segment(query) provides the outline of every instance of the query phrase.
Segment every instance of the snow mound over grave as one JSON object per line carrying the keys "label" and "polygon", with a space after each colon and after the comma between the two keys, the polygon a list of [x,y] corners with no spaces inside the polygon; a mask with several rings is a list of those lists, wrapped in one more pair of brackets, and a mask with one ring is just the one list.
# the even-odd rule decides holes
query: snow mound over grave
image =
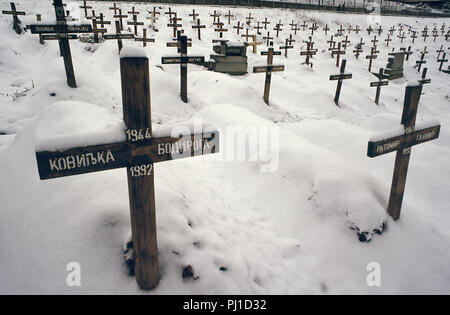
{"label": "snow mound over grave", "polygon": [[84,102],[62,101],[54,104],[45,109],[37,120],[35,149],[38,151],[52,151],[84,146],[112,143],[118,142],[126,140],[125,133],[126,127],[124,121],[117,116],[105,109]]}

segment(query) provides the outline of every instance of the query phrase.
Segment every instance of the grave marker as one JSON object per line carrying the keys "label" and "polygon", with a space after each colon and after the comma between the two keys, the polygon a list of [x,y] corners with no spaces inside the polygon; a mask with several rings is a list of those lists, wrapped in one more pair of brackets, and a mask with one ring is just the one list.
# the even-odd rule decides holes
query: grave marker
{"label": "grave marker", "polygon": [[276,55],[281,55],[281,52],[274,52],[274,51],[273,47],[269,47],[268,52],[261,52],[261,55],[267,55],[267,65],[265,66],[257,66],[253,67],[253,73],[260,73],[265,72],[266,74],[264,92],[263,98],[265,103],[269,106],[269,99],[271,80],[272,72],[284,71],[284,65],[273,65],[273,56]]}
{"label": "grave marker", "polygon": [[125,39],[134,39],[134,34],[130,33],[122,34],[121,32],[120,21],[116,20],[115,23],[116,30],[116,34],[104,34],[103,37],[106,40],[117,40],[118,46],[118,50],[120,55],[120,53],[123,47],[123,43],[122,40]]}
{"label": "grave marker", "polygon": [[411,150],[412,146],[439,138],[440,125],[435,126],[422,129],[416,130],[415,125],[418,105],[422,89],[421,85],[416,86],[407,86],[401,123],[404,127],[404,134],[394,137],[377,141],[369,141],[368,146],[367,155],[372,158],[385,154],[396,151],[396,157],[392,183],[388,207],[387,211],[394,220],[398,220],[400,215],[406,180]]}
{"label": "grave marker", "polygon": [[139,41],[143,43],[143,47],[146,47],[148,42],[153,43],[155,42],[155,39],[153,38],[147,38],[147,29],[144,28],[143,31],[143,37],[141,38],[135,37],[135,41]]}
{"label": "grave marker", "polygon": [[443,64],[449,61],[447,60],[449,59],[445,59],[446,55],[446,53],[444,53],[442,59],[438,59],[438,61],[440,64],[439,71],[442,71]]}
{"label": "grave marker", "polygon": [[370,83],[370,87],[377,87],[375,101],[376,104],[379,105],[379,101],[381,89],[381,86],[386,86],[389,84],[389,80],[386,80],[385,81],[383,71],[384,73],[384,69],[380,68],[379,75],[378,74],[379,81]]}
{"label": "grave marker", "polygon": [[18,19],[18,15],[22,15],[25,16],[26,14],[25,12],[16,10],[16,7],[14,2],[11,2],[10,4],[11,10],[4,10],[3,9],[2,14],[7,15],[12,15],[13,17],[13,28],[17,34],[21,34],[22,31],[20,27],[21,22],[19,18]]}
{"label": "grave marker", "polygon": [[206,25],[201,25],[200,19],[197,19],[197,25],[192,26],[193,29],[197,29],[198,35],[198,39],[201,40],[201,30],[202,28],[206,28]]}
{"label": "grave marker", "polygon": [[39,174],[41,180],[127,167],[127,172],[133,249],[135,254],[134,269],[138,285],[141,289],[149,290],[155,287],[159,281],[156,224],[156,214],[154,184],[154,163],[214,153],[218,152],[218,132],[207,133],[203,132],[174,137],[153,137],[152,132],[150,92],[149,65],[148,58],[140,57],[122,57],[120,62],[122,89],[123,115],[127,130],[127,141],[123,142],[82,147],[52,152],[48,151],[36,152],[36,156]]}
{"label": "grave marker", "polygon": [[332,81],[337,80],[338,82],[334,100],[335,104],[339,107],[339,100],[342,86],[343,80],[350,79],[352,79],[352,75],[351,73],[347,74],[345,74],[346,61],[345,58],[342,62],[340,70],[340,74],[336,75],[330,75],[330,79],[328,79]]}

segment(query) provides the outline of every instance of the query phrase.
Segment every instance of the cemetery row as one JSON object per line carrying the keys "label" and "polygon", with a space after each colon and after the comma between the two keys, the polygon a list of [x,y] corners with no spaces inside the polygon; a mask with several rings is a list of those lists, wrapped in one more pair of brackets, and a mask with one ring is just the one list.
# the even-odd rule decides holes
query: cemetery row
{"label": "cemetery row", "polygon": [[[154,288],[158,281],[158,255],[156,235],[153,163],[193,156],[215,153],[219,151],[217,130],[187,134],[180,138],[152,137],[150,95],[149,62],[144,52],[131,49],[123,49],[123,39],[132,39],[142,42],[144,47],[155,40],[147,37],[147,31],[143,29],[141,38],[139,28],[145,24],[137,18],[141,14],[134,9],[125,13],[115,4],[110,8],[114,13],[116,34],[108,34],[105,25],[111,24],[102,13],[88,12],[91,7],[84,0],[82,7],[86,18],[93,21],[89,24],[77,24],[69,23],[70,12],[65,11],[62,0],[54,0],[56,24],[35,23],[25,28],[38,36],[42,44],[49,40],[58,40],[61,55],[64,59],[68,85],[75,88],[76,83],[71,54],[69,40],[76,39],[78,33],[91,33],[94,42],[111,39],[117,40],[121,58],[120,62],[122,87],[123,117],[127,127],[127,141],[123,142],[71,148],[63,151],[44,151],[36,152],[40,178],[45,179],[127,167],[133,241],[133,248],[135,253],[134,272],[141,288],[148,289]],[[426,77],[428,68],[423,68],[421,79],[415,84],[410,84],[406,89],[401,123],[405,131],[392,137],[373,138],[368,144],[367,155],[372,158],[396,151],[394,171],[388,208],[388,212],[395,220],[399,219],[411,151],[410,147],[439,138],[440,125],[428,125],[416,128],[417,109],[424,85],[432,82]],[[264,102],[269,105],[272,72],[284,71],[284,65],[274,64],[273,59],[283,53],[275,50],[268,28],[270,21],[253,21],[251,14],[245,20],[245,44],[232,44],[223,38],[225,23],[220,22],[220,15],[215,10],[211,15],[218,37],[214,42],[220,44],[213,47],[217,54],[216,59],[231,57],[246,57],[247,46],[251,46],[256,55],[258,43],[256,34],[249,34],[250,28],[258,34],[264,29],[268,32],[264,39],[268,49],[260,54],[267,57],[267,65],[253,67],[253,73],[265,73]],[[183,102],[187,102],[187,63],[204,65],[205,57],[188,55],[187,50],[193,43],[183,32],[181,20],[169,6],[168,12],[160,12],[154,6],[150,13],[151,29],[156,32],[158,15],[165,14],[169,20],[167,26],[173,29],[173,41],[166,46],[177,48],[179,56],[162,56],[161,64],[180,64],[180,95]],[[346,72],[347,59],[341,59],[349,46],[348,34],[342,42],[333,39],[353,32],[359,34],[359,26],[346,30],[341,26],[328,41],[330,52],[340,70],[339,74],[329,76],[329,80],[337,82],[334,102],[338,106],[344,80],[352,79],[353,75]],[[374,73],[378,80],[369,84],[376,88],[375,104],[379,102],[382,86],[388,85],[389,81],[402,77],[404,60],[412,54],[411,47],[397,52],[391,52],[387,67]],[[372,61],[377,58],[379,45],[377,36],[387,31],[386,46],[390,45],[391,38],[396,31],[402,43],[408,31],[414,44],[416,32],[410,29],[392,27],[386,31],[380,27],[376,30],[368,28],[367,33],[374,36],[371,43],[368,69],[371,73]],[[311,60],[319,52],[314,47],[313,35],[318,29],[317,24],[308,25],[304,22],[300,27],[292,21],[290,25],[295,37],[298,32],[311,32],[305,50],[301,52],[306,64],[312,66]],[[26,13],[18,11],[12,3],[11,10],[3,14],[12,14],[14,29],[19,34],[23,31],[18,16]],[[439,29],[435,27],[431,30],[435,39],[443,38],[448,42],[450,35],[444,23]],[[194,9],[191,15],[194,29],[198,30],[198,40],[201,40],[201,29],[205,28]],[[416,63],[419,73],[425,63],[425,55],[429,53],[425,47]],[[295,40],[291,34],[282,47],[285,57]],[[437,58],[441,63],[439,72],[446,61],[446,53],[442,45]],[[129,14],[133,18],[125,23],[134,28],[134,33],[124,33],[124,20]],[[362,39],[355,46],[354,57],[358,58],[365,44]],[[278,21],[273,29],[277,38],[284,25],[282,21]],[[229,26],[233,16],[230,11],[224,16]],[[427,40],[429,29],[425,28],[422,32],[423,40]],[[235,28],[237,35],[244,27],[238,22]],[[323,30],[326,35],[331,30],[325,25]],[[237,58],[236,63],[246,63]],[[247,42],[250,37],[254,42]]]}

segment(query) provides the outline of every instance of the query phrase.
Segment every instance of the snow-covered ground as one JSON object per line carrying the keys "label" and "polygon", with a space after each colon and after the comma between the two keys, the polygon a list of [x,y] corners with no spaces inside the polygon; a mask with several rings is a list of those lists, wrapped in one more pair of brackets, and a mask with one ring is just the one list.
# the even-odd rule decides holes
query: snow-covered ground
{"label": "snow-covered ground", "polygon": [[[263,102],[264,74],[252,74],[252,66],[264,64],[267,57],[253,54],[248,48],[249,74],[237,77],[211,72],[199,66],[188,65],[188,104],[179,99],[179,66],[161,65],[161,55],[174,55],[175,49],[165,47],[172,37],[167,15],[161,14],[158,32],[148,31],[157,40],[146,47],[150,60],[152,116],[155,129],[196,119],[220,127],[225,144],[218,155],[160,163],[155,166],[157,220],[161,282],[151,294],[316,294],[450,293],[450,164],[450,107],[450,75],[438,71],[436,49],[450,45],[442,38],[417,39],[403,79],[395,80],[382,89],[380,107],[374,103],[375,89],[368,87],[376,78],[367,71],[370,42],[367,33],[350,34],[351,45],[347,50],[347,72],[353,73],[353,79],[344,81],[339,108],[333,102],[336,83],[328,80],[330,75],[340,72],[327,49],[327,40],[341,24],[345,27],[359,25],[362,30],[375,20],[385,29],[379,44],[380,55],[374,62],[373,71],[386,67],[388,52],[411,44],[409,37],[402,45],[397,37],[388,48],[384,43],[387,28],[400,23],[416,30],[450,24],[450,19],[401,18],[272,9],[231,8],[233,26],[250,13],[261,20],[269,18],[272,37],[275,22],[281,19],[285,25],[274,45],[277,49],[289,35],[289,22],[317,22],[320,28],[314,35],[315,47],[320,50],[313,60],[313,69],[301,64],[304,60],[298,52],[305,49],[310,32],[298,32],[287,58],[277,55],[273,63],[285,65],[285,71],[272,75],[270,107]],[[127,275],[121,247],[130,230],[126,169],[121,169],[44,181],[39,180],[34,151],[37,141],[51,141],[65,131],[72,137],[61,140],[65,145],[79,145],[76,141],[80,136],[107,142],[118,137],[117,130],[123,130],[119,62],[116,40],[93,45],[71,40],[72,53],[78,88],[68,88],[57,42],[48,42],[41,47],[35,34],[14,34],[11,16],[0,15],[0,171],[1,190],[0,227],[0,293],[140,293],[134,278]],[[421,77],[413,67],[424,46],[428,46],[427,67],[432,83],[425,86],[416,121],[440,120],[442,126],[440,138],[413,148],[400,221],[393,222],[386,214],[395,156],[394,152],[371,160],[366,156],[367,142],[375,134],[399,128],[406,84]],[[231,127],[257,128],[279,134],[279,166],[271,172],[261,171],[268,161],[237,161],[231,158],[234,146]],[[212,52],[212,39],[219,36],[212,31],[212,11],[226,13],[230,7],[174,6],[188,36],[194,40],[188,54],[209,56]],[[48,1],[29,0],[19,2],[17,8],[28,13],[22,20],[24,24],[34,23],[36,13],[43,14],[43,20],[54,20],[54,11]],[[81,287],[70,287],[66,285],[67,266],[72,261],[81,265]],[[381,287],[371,287],[367,285],[368,265],[374,261],[381,267]],[[201,23],[208,25],[199,42],[188,15],[193,9],[200,14]],[[370,242],[359,242],[355,228],[370,232],[384,224],[386,228],[381,235],[374,234]],[[111,21],[110,3],[93,2],[96,13],[103,12]],[[67,8],[84,23],[84,14],[77,7],[82,3],[67,1]],[[197,280],[183,280],[180,275],[185,265],[192,265]],[[351,52],[362,36],[366,44],[358,61]],[[133,5],[143,14],[152,5],[120,3],[125,12]],[[233,41],[241,40],[223,18],[228,31],[224,37]],[[334,31],[325,36],[322,30],[326,23]],[[139,47],[140,43],[126,40],[123,45]],[[161,5],[161,12],[167,11],[167,5]],[[3,1],[1,9],[9,9]]]}

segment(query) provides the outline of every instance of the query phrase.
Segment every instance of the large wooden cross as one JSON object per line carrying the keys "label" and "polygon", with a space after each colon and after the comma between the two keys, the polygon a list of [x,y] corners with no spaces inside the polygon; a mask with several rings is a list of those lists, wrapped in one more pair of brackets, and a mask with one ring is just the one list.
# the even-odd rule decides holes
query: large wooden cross
{"label": "large wooden cross", "polygon": [[404,128],[404,133],[398,136],[378,140],[374,139],[368,143],[367,155],[372,158],[385,154],[396,151],[396,157],[392,183],[388,207],[388,213],[394,220],[398,220],[400,215],[406,180],[412,146],[429,141],[433,140],[439,137],[440,125],[438,125],[416,130],[415,125],[418,106],[422,89],[420,84],[415,86],[408,86],[406,90],[402,117],[401,122]]}
{"label": "large wooden cross", "polygon": [[76,88],[76,82],[71,55],[70,44],[69,45],[70,34],[79,33],[92,33],[92,27],[90,24],[82,25],[67,25],[65,18],[64,9],[62,0],[54,0],[54,7],[57,21],[56,25],[44,25],[40,24],[36,25],[28,25],[27,27],[31,32],[33,34],[54,34],[56,33],[59,39],[59,44],[61,55],[63,56],[67,80],[68,85],[73,88]]}
{"label": "large wooden cross", "polygon": [[284,65],[273,65],[273,56],[276,55],[281,55],[281,51],[275,52],[274,53],[274,48],[270,47],[267,52],[261,52],[261,55],[267,55],[267,65],[265,66],[254,66],[253,69],[253,73],[260,73],[265,72],[266,74],[265,82],[263,99],[266,104],[269,105],[269,98],[272,72],[284,71]]}
{"label": "large wooden cross", "polygon": [[334,101],[337,106],[339,106],[339,100],[342,86],[343,80],[348,79],[352,79],[352,75],[351,73],[347,74],[345,74],[346,62],[345,58],[342,62],[340,70],[340,74],[336,75],[330,75],[329,81],[330,80],[337,80],[338,82],[335,95]]}
{"label": "large wooden cross", "polygon": [[14,2],[10,2],[11,10],[4,10],[3,9],[2,14],[11,15],[13,16],[13,28],[17,34],[21,34],[22,31],[21,30],[20,25],[21,21],[19,20],[18,15],[22,15],[25,16],[26,14],[25,12],[16,10],[16,7]]}
{"label": "large wooden cross", "polygon": [[156,229],[156,214],[154,184],[154,163],[218,152],[218,142],[219,136],[218,132],[190,134],[172,137],[152,137],[149,68],[148,58],[142,57],[123,57],[120,61],[122,88],[123,114],[124,120],[127,127],[127,141],[107,144],[72,148],[61,151],[48,151],[36,152],[37,163],[41,180],[127,167],[128,186],[132,235],[135,258],[134,270],[138,285],[143,289],[148,290],[154,288],[159,281],[157,240]]}
{"label": "large wooden cross", "polygon": [[180,96],[183,102],[188,102],[187,93],[187,63],[204,63],[204,56],[188,56],[187,54],[188,40],[187,36],[181,36],[181,33],[178,33],[178,41],[180,45],[180,57],[162,57],[161,60],[162,64],[180,64]]}

